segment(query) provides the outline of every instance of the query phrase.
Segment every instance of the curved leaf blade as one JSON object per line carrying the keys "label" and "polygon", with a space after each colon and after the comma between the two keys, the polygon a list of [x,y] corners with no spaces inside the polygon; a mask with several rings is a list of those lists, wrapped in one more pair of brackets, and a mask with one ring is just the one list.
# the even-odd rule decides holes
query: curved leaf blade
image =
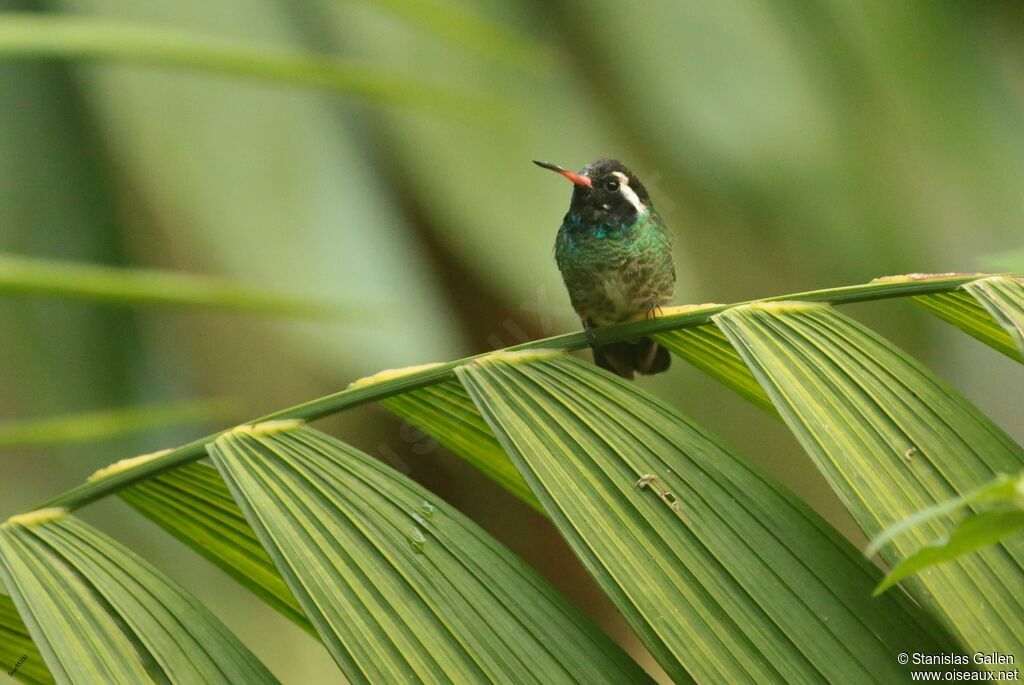
{"label": "curved leaf blade", "polygon": [[925,546],[898,563],[875,590],[875,595],[880,594],[900,581],[932,566],[958,558],[999,542],[1010,536],[1024,531],[1024,511],[1017,509],[988,511],[975,514],[956,525],[948,537]]}
{"label": "curved leaf blade", "polygon": [[194,422],[207,422],[227,419],[236,412],[236,403],[226,398],[214,398],[205,400],[94,411],[35,419],[23,419],[0,422],[0,450],[16,447],[35,447],[96,441],[163,427]]}
{"label": "curved leaf blade", "polygon": [[540,351],[493,355],[457,369],[457,375],[563,536],[674,681],[710,682],[903,682],[906,676],[891,657],[900,644],[926,650],[949,640],[934,637],[900,599],[884,605],[869,597],[881,574],[812,511],[766,479],[700,429],[636,387],[569,356]]}
{"label": "curved leaf blade", "polygon": [[[1024,463],[1024,451],[958,393],[882,338],[826,306],[788,303],[741,306],[714,317],[762,384],[786,422],[866,534],[872,536],[914,512],[986,484],[998,473],[1019,471]],[[1012,541],[930,569],[928,573],[907,581],[907,590],[922,604],[931,608],[971,649],[1019,652],[1024,644],[1024,546]],[[950,524],[933,518],[883,550],[883,557],[891,566],[921,546],[949,534]]]}
{"label": "curved leaf blade", "polygon": [[897,564],[874,592],[879,594],[901,580],[928,567],[977,550],[1024,529],[1024,513],[1021,508],[1024,501],[1024,476],[1001,476],[990,484],[959,497],[951,499],[919,512],[888,528],[873,539],[865,553],[870,556],[883,545],[912,528],[932,519],[949,516],[970,506],[985,509],[980,514],[970,514],[956,525],[948,536],[923,547]]}
{"label": "curved leaf blade", "polygon": [[474,95],[431,86],[365,65],[342,61],[328,56],[282,52],[186,32],[68,15],[4,12],[0,17],[0,60],[51,57],[95,60],[102,59],[189,69],[327,90],[377,104],[398,105],[442,115],[491,119],[508,115],[494,103]]}
{"label": "curved leaf blade", "polygon": [[963,285],[962,288],[973,296],[1009,335],[1016,346],[1019,360],[1024,353],[1024,282],[1020,278],[1005,276],[995,276],[977,280]]}
{"label": "curved leaf blade", "polygon": [[40,654],[19,615],[10,597],[0,591],[0,666],[11,669],[24,658],[13,678],[28,685],[48,685],[55,682],[46,667]]}
{"label": "curved leaf blade", "polygon": [[1024,362],[1023,358],[1009,335],[970,294],[960,291],[912,297],[913,302],[929,312],[1010,358]]}
{"label": "curved leaf blade", "polygon": [[[363,384],[266,415],[257,421],[284,419],[313,420],[367,403],[450,380],[456,367],[482,355],[439,364],[430,364],[384,373],[372,383]],[[159,458],[138,464],[109,478],[92,480],[50,498],[39,507],[64,507],[75,509],[102,498],[154,475],[203,458],[206,454],[205,443],[217,438],[217,433],[167,452]],[[953,290],[976,277],[956,275],[915,281],[903,279],[812,291],[763,299],[764,302],[794,300],[840,304],[913,296]],[[632,321],[597,329],[595,333],[600,343],[615,342],[710,323],[713,315],[727,309],[732,305],[716,305],[680,311],[641,321]],[[578,332],[533,341],[509,347],[507,351],[544,348],[579,349],[589,346],[592,342],[584,332]]]}
{"label": "curved leaf blade", "polygon": [[129,682],[134,683],[277,683],[274,677],[205,607],[158,571],[100,532],[59,510],[46,510],[12,519],[0,526],[0,576],[57,683]]}
{"label": "curved leaf blade", "polygon": [[757,381],[729,342],[717,327],[711,324],[707,324],[659,334],[653,337],[671,352],[722,383],[746,399],[767,412],[776,414],[774,406]]}
{"label": "curved leaf blade", "polygon": [[[280,315],[329,318],[351,317],[361,313],[360,308],[282,293],[218,278],[151,269],[113,267],[0,254],[0,293],[64,298],[127,306],[183,306]],[[0,29],[4,19],[0,15]]]}
{"label": "curved leaf blade", "polygon": [[999,325],[973,297],[965,292],[959,291],[910,298],[913,302],[929,312],[997,351],[1017,361],[1024,362],[1024,358],[1005,329]]}
{"label": "curved leaf blade", "polygon": [[391,397],[380,402],[389,410],[432,437],[479,470],[509,492],[533,508],[544,513],[542,508],[497,441],[460,383],[453,380]]}
{"label": "curved leaf blade", "polygon": [[646,674],[529,568],[454,509],[418,485],[357,450],[296,422],[277,422],[234,430],[211,443],[208,449],[232,494],[346,677],[355,682],[396,682],[409,680],[471,682],[648,682]]}
{"label": "curved leaf blade", "polygon": [[[978,278],[961,284],[957,290],[916,296],[912,300],[930,312],[1007,356],[1024,364],[1024,281],[1020,277],[1009,275],[985,276],[977,273]],[[924,275],[878,279],[884,282],[902,279],[927,280],[932,277]]]}
{"label": "curved leaf blade", "polygon": [[216,469],[203,463],[191,463],[163,474],[120,492],[121,498],[142,515],[219,567],[277,611],[312,635],[318,635],[246,521]]}
{"label": "curved leaf blade", "polygon": [[913,514],[887,528],[872,539],[865,553],[870,556],[874,554],[884,545],[905,532],[930,520],[951,515],[970,506],[976,509],[980,506],[995,504],[1016,504],[1024,494],[1024,477],[1012,477],[1003,475],[992,482],[965,494],[942,502]]}

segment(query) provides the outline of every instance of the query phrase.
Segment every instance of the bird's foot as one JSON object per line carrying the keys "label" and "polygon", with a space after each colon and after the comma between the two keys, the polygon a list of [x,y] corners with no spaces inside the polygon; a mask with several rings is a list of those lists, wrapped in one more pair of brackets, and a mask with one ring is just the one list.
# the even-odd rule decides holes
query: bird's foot
{"label": "bird's foot", "polygon": [[645,307],[642,311],[632,317],[632,320],[637,321],[641,320],[645,321],[665,315],[661,305],[657,303],[651,303]]}
{"label": "bird's foot", "polygon": [[588,320],[583,320],[582,323],[585,335],[586,335],[588,343],[592,346],[595,342],[596,336],[595,336],[593,324]]}

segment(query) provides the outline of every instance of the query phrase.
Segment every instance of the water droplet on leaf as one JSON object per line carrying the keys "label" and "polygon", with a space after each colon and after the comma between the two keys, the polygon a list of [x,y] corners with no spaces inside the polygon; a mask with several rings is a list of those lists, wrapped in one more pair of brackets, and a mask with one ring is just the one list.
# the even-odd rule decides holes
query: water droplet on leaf
{"label": "water droplet on leaf", "polygon": [[426,538],[422,531],[417,527],[413,527],[407,535],[414,553],[423,554]]}

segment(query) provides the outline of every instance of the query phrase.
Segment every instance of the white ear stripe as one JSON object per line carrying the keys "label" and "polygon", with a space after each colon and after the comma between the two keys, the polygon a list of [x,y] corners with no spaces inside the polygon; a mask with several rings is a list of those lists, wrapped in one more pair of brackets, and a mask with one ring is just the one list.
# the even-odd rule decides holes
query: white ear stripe
{"label": "white ear stripe", "polygon": [[634,190],[629,185],[629,180],[627,176],[620,172],[616,171],[611,173],[620,181],[619,187],[619,191],[627,201],[631,203],[640,215],[646,215],[648,211]]}

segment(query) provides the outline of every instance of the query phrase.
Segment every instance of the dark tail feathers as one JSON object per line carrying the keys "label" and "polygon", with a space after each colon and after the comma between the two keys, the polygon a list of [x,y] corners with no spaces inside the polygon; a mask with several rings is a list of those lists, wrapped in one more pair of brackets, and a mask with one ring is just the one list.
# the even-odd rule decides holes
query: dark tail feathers
{"label": "dark tail feathers", "polygon": [[619,375],[628,380],[634,380],[634,373],[645,375],[653,375],[667,370],[671,362],[671,357],[667,349],[659,345],[651,338],[645,337],[636,340],[614,343],[592,347],[594,359],[596,365]]}

